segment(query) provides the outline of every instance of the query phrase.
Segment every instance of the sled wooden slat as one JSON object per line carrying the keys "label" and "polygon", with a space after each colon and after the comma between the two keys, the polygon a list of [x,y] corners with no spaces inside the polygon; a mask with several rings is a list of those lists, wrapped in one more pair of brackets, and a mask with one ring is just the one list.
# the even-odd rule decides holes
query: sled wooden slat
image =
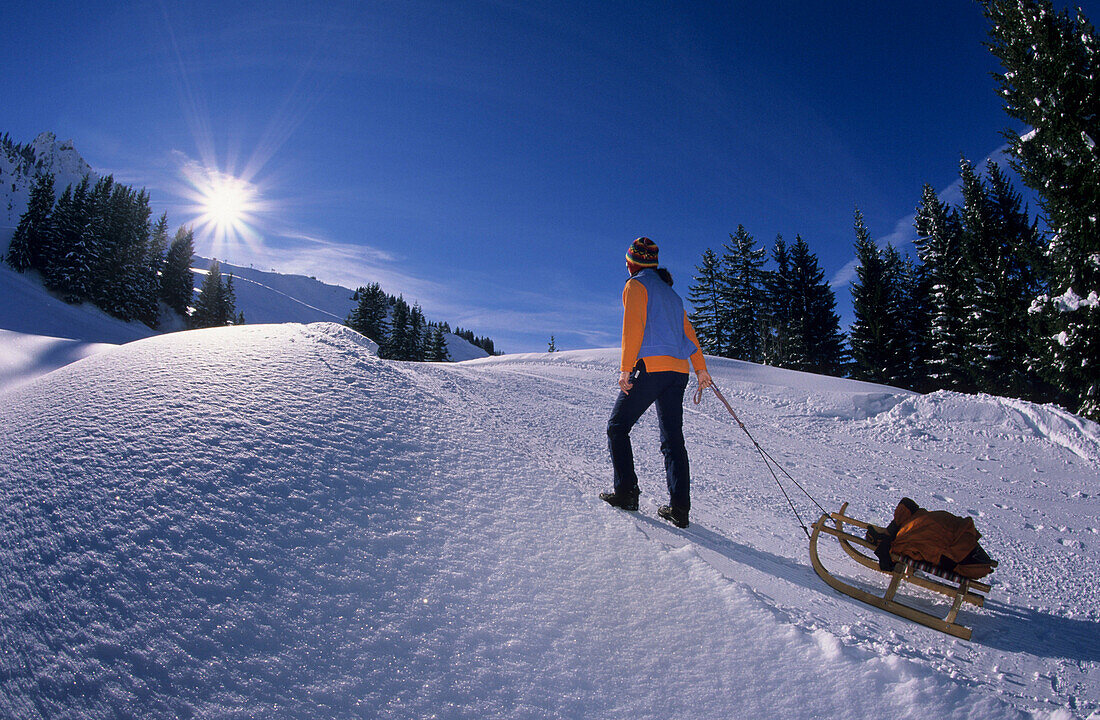
{"label": "sled wooden slat", "polygon": [[[817,546],[819,538],[823,533],[837,538],[846,553],[862,565],[878,572],[885,572],[878,568],[878,561],[858,551],[855,546],[875,549],[866,539],[844,532],[843,525],[848,524],[866,529],[869,524],[844,515],[848,503],[844,503],[839,513],[825,513],[814,523],[810,543],[811,562],[815,571],[830,587],[857,600],[899,616],[962,639],[970,640],[972,630],[956,622],[958,614],[964,602],[979,606],[983,606],[984,598],[970,590],[989,591],[989,585],[964,578],[956,585],[914,575],[911,567],[899,561],[896,571],[886,573],[892,576],[890,583],[883,597],[841,581],[826,570],[818,555]],[[894,599],[902,581],[951,597],[953,602],[946,616],[941,618],[917,609]],[[826,524],[831,520],[835,527]]]}

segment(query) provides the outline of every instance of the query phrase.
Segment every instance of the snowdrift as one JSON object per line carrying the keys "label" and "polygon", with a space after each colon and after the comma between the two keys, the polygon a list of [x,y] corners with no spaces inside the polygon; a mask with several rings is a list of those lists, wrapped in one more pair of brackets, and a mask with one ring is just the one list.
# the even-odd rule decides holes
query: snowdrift
{"label": "snowdrift", "polygon": [[711,371],[761,441],[828,506],[849,498],[863,515],[885,517],[900,494],[974,516],[1002,563],[991,603],[972,617],[974,641],[963,643],[832,594],[807,567],[805,538],[727,414],[714,400],[687,408],[686,429],[693,465],[693,526],[682,532],[653,518],[663,483],[651,417],[634,432],[644,503],[639,515],[617,512],[594,498],[610,481],[603,428],[612,402],[617,353],[605,350],[493,358],[446,366],[380,361],[364,338],[342,326],[324,323],[223,328],[148,338],[81,360],[0,394],[0,717],[451,717],[967,717],[972,718],[1089,717],[1100,701],[1097,465],[1072,448],[1094,453],[1097,427],[1048,408],[1002,406],[1032,420],[1008,433],[987,415],[990,399],[920,398],[894,389],[716,360]]}

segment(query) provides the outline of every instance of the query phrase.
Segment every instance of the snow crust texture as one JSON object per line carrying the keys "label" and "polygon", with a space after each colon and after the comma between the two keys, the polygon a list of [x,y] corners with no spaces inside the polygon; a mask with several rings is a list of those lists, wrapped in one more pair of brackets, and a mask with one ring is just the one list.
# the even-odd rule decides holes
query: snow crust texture
{"label": "snow crust texture", "polygon": [[[662,463],[651,416],[633,433],[644,495],[640,514],[617,512],[594,497],[610,478],[604,430],[612,402],[617,353],[605,350],[494,358],[449,365],[378,360],[369,341],[340,325],[257,325],[178,333],[129,342],[0,393],[0,718],[181,717],[350,718],[888,718],[1100,718],[1097,426],[1051,408],[997,399],[939,394],[922,398],[888,388],[711,359],[712,374],[759,440],[830,509],[851,500],[852,514],[885,523],[901,495],[975,518],[986,548],[1002,563],[986,608],[962,612],[975,637],[964,643],[836,595],[809,568],[804,536],[732,418],[713,400],[686,409],[685,427],[693,465],[693,525],[682,532],[655,518],[655,505],[664,502]],[[875,584],[835,552],[823,559],[854,582]]]}

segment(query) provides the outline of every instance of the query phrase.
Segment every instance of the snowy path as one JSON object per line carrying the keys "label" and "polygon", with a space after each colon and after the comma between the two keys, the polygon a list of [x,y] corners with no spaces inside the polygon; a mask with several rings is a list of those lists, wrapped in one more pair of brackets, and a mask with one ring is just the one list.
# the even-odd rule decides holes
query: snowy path
{"label": "snowy path", "polygon": [[635,432],[645,505],[637,516],[613,510],[594,497],[609,482],[603,427],[613,399],[614,353],[607,351],[489,359],[454,365],[392,364],[369,355],[365,341],[339,325],[233,327],[153,338],[78,362],[0,395],[0,713],[1,717],[286,717],[477,718],[902,717],[1089,717],[1100,703],[1098,484],[1092,423],[1058,441],[1043,436],[1047,408],[1024,424],[993,400],[944,395],[920,398],[873,386],[717,361],[711,371],[756,435],[828,507],[851,499],[854,513],[885,519],[901,494],[974,516],[1001,565],[988,608],[966,613],[975,641],[957,641],[833,594],[808,568],[805,538],[727,414],[713,399],[686,414],[694,480],[692,527],[682,532],[654,519],[663,472],[650,417]]}

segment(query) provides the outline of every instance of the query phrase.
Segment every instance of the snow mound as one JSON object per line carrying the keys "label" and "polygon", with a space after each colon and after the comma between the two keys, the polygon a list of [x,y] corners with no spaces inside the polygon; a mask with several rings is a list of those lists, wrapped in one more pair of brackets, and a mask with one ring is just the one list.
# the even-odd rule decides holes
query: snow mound
{"label": "snow mound", "polygon": [[888,411],[874,418],[873,423],[900,428],[931,430],[955,426],[969,426],[977,431],[1011,436],[1040,438],[1067,449],[1083,459],[1100,462],[1100,425],[1072,414],[1054,405],[1040,405],[1020,400],[982,394],[977,396],[948,391],[938,391],[927,395],[904,398]]}
{"label": "snow mound", "polygon": [[[1096,467],[1043,444],[1032,457],[1006,442],[1005,481],[997,486],[977,470],[959,473],[958,497],[989,513],[981,524],[1000,549],[1005,586],[982,610],[964,609],[976,639],[967,644],[833,594],[808,568],[805,540],[730,417],[713,399],[684,413],[693,469],[692,526],[683,532],[654,518],[664,470],[651,417],[639,424],[636,456],[644,490],[640,513],[622,513],[595,498],[608,484],[605,423],[614,398],[616,351],[598,350],[433,365],[380,360],[370,341],[338,324],[234,326],[151,337],[91,356],[0,395],[0,717],[141,717],[402,718],[929,717],[1020,720],[1073,703],[1072,718],[1098,709],[1096,497],[1063,479],[1069,462],[1086,489],[1097,483]],[[930,462],[959,464],[951,435],[933,461],[872,437],[872,421],[839,422],[808,410],[846,394],[852,406],[874,407],[880,387],[810,376],[715,360],[714,376],[778,460],[823,496],[876,495],[869,479],[885,468],[927,478]],[[1032,483],[1034,468],[1057,470]]]}

